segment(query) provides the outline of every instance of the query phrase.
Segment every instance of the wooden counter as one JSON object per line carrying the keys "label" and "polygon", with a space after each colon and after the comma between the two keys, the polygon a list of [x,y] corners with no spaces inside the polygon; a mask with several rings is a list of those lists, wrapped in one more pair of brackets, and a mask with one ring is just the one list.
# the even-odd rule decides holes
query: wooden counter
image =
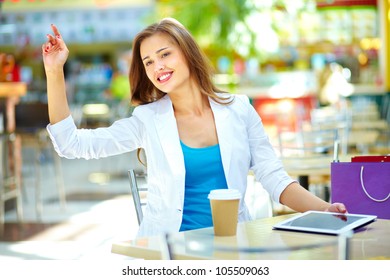
{"label": "wooden counter", "polygon": [[26,94],[27,92],[27,84],[23,82],[0,82],[0,98],[12,97],[17,96],[22,96]]}

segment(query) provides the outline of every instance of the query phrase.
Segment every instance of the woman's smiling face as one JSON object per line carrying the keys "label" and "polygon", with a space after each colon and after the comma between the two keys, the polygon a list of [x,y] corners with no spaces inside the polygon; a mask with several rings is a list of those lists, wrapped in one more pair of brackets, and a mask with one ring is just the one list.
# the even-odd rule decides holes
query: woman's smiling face
{"label": "woman's smiling face", "polygon": [[190,83],[190,75],[187,63],[180,48],[170,39],[170,37],[162,33],[157,33],[143,40],[140,46],[140,53],[147,76],[156,87],[163,92],[170,93],[178,91]]}

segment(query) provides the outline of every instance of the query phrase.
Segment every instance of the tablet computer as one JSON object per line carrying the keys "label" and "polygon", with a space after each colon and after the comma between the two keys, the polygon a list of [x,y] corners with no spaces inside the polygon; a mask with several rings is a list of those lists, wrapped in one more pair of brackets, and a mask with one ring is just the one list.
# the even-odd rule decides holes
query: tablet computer
{"label": "tablet computer", "polygon": [[298,231],[317,233],[330,234],[337,235],[358,228],[367,224],[374,221],[378,217],[373,215],[351,214],[347,213],[345,214],[328,212],[314,211],[308,211],[278,223],[273,226],[274,229]]}

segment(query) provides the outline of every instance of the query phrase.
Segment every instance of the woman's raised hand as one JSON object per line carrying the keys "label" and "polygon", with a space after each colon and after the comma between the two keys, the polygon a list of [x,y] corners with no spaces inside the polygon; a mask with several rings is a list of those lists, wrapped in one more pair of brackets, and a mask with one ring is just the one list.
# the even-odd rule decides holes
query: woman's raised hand
{"label": "woman's raised hand", "polygon": [[42,45],[42,52],[44,65],[46,71],[54,71],[60,68],[62,69],[68,57],[69,51],[59,31],[53,23],[51,26],[54,36],[51,34],[47,34],[47,42]]}

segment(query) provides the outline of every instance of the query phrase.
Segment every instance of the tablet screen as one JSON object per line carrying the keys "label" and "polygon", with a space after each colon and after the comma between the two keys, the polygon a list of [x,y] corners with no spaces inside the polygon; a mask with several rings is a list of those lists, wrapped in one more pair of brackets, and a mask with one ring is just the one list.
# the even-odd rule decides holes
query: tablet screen
{"label": "tablet screen", "polygon": [[377,216],[365,215],[345,214],[325,212],[309,211],[284,221],[273,226],[276,229],[281,229],[314,232],[322,233],[337,234],[350,230],[357,228],[375,220]]}

